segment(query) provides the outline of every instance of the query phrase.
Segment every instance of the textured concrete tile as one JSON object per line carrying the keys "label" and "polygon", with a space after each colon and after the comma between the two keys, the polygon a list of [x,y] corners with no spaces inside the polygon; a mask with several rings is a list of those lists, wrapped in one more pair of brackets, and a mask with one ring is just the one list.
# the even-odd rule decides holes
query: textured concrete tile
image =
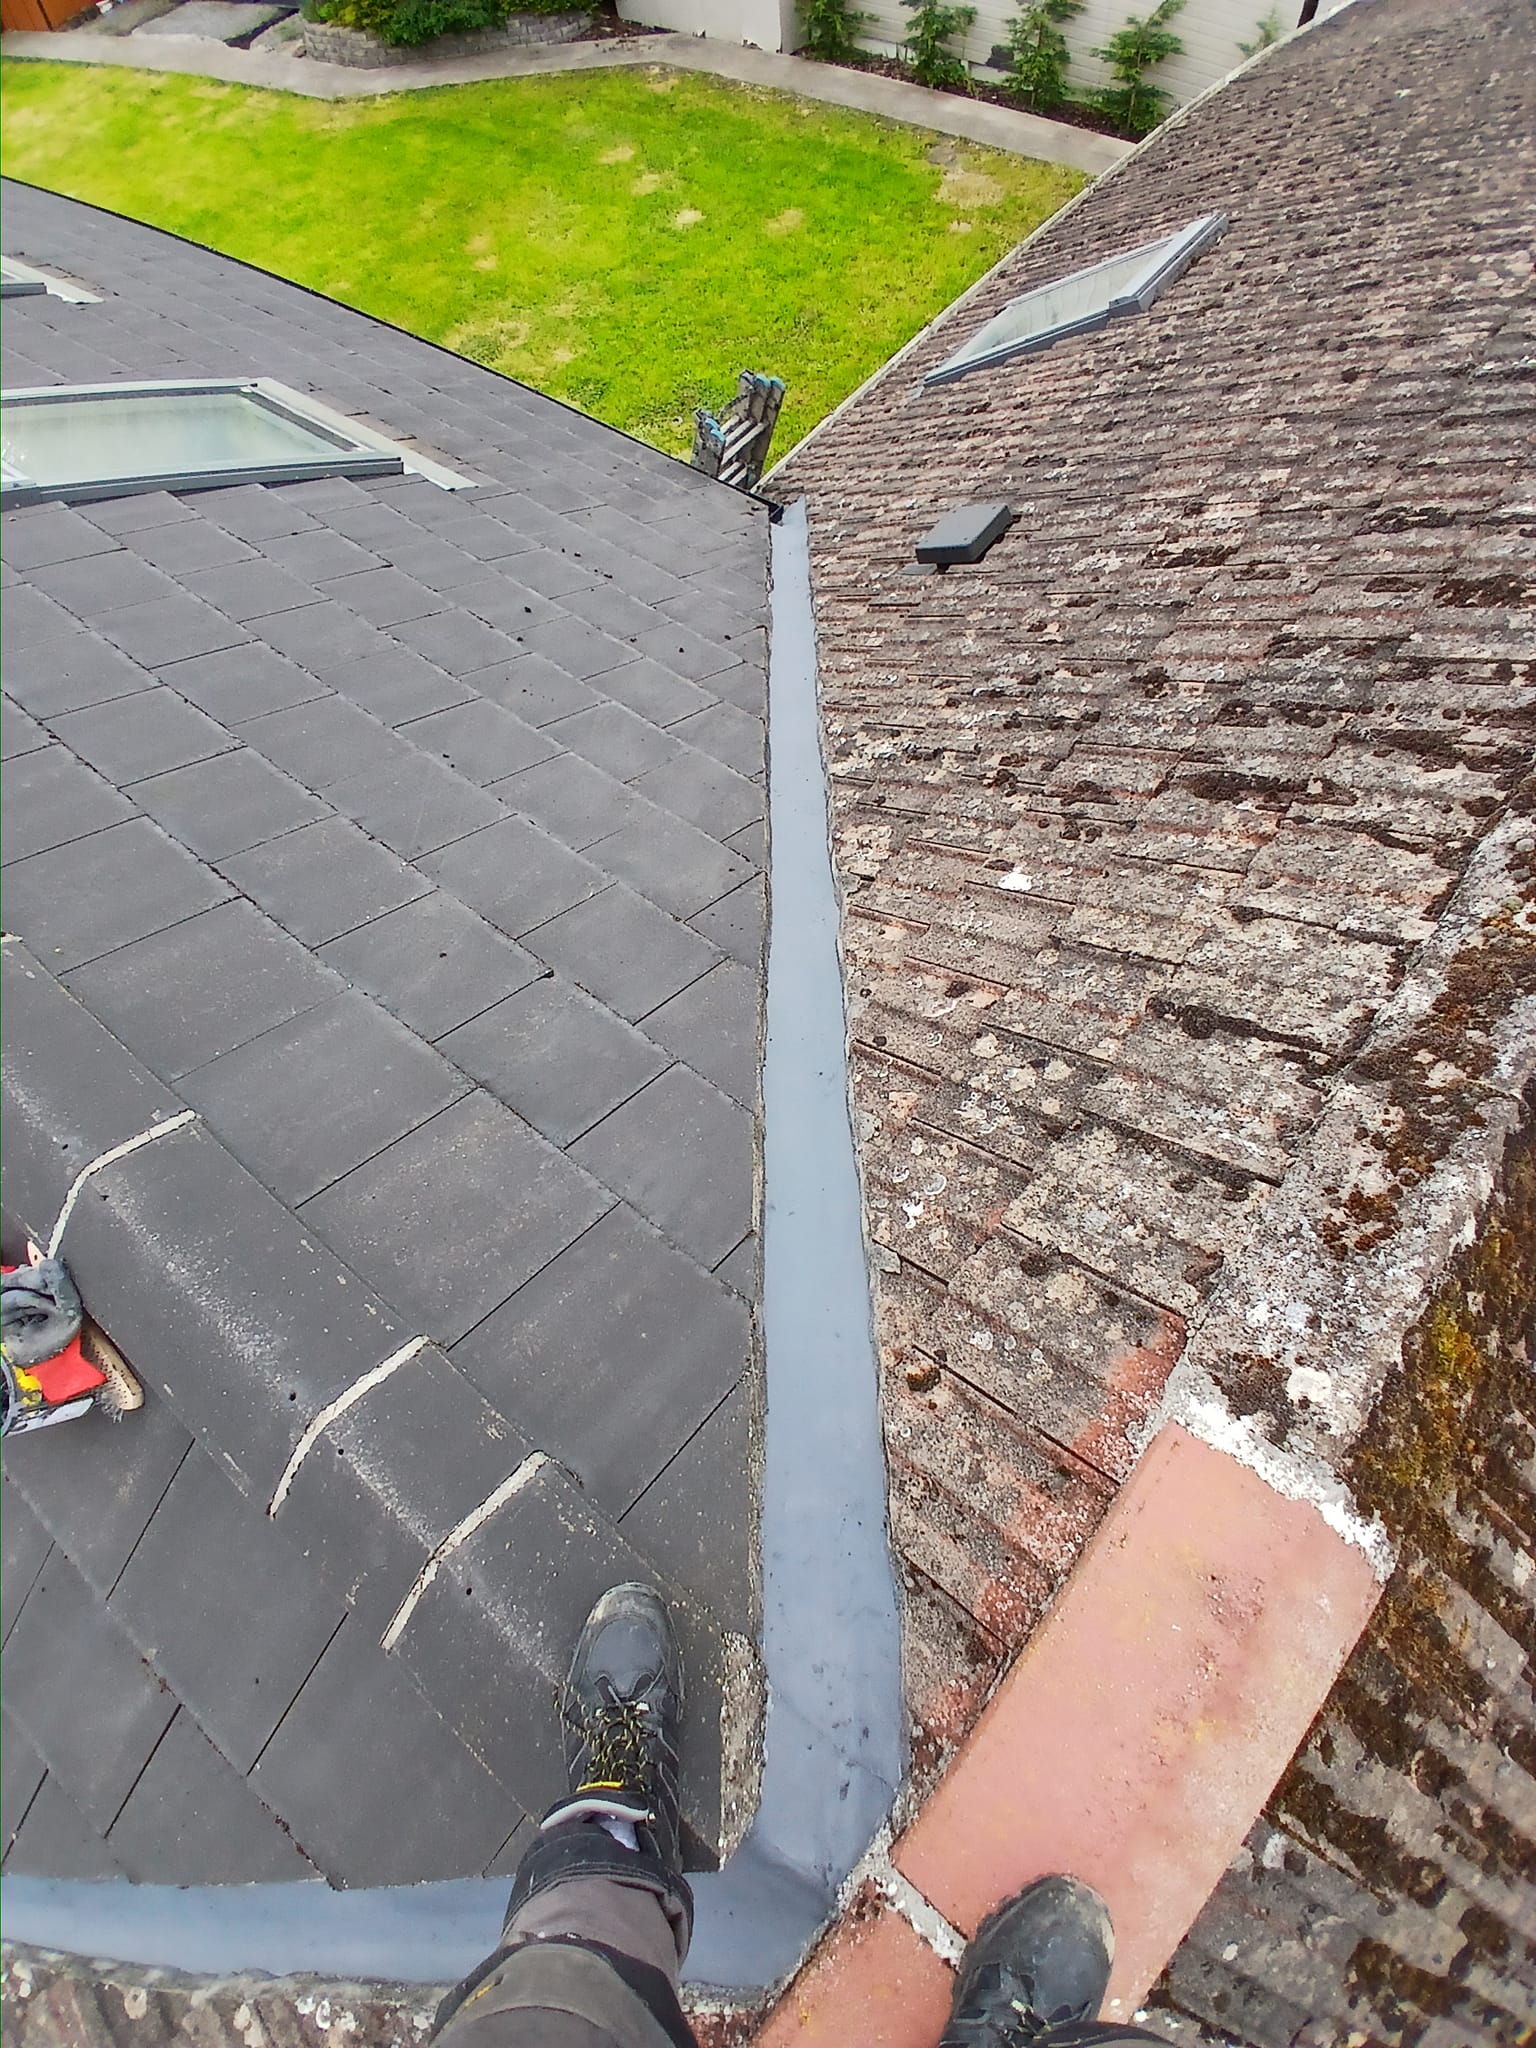
{"label": "textured concrete tile", "polygon": [[114,783],[125,786],[152,775],[162,774],[229,749],[235,743],[225,728],[184,702],[173,690],[161,686],[58,718],[54,730],[65,744]]}
{"label": "textured concrete tile", "polygon": [[180,1079],[178,1088],[251,1172],[290,1206],[301,1203],[433,1116],[466,1091],[466,1082],[450,1065],[365,996],[349,990],[298,1015]]}
{"label": "textured concrete tile", "polygon": [[393,628],[393,636],[451,674],[464,675],[512,660],[525,651],[508,635],[465,613],[446,611],[434,615],[403,621]]}
{"label": "textured concrete tile", "polygon": [[227,1758],[241,1771],[249,1770],[342,1620],[342,1606],[257,1503],[245,1498],[208,1454],[195,1448],[182,1464],[112,1593],[107,1612],[171,1684]]}
{"label": "textured concrete tile", "polygon": [[473,672],[473,685],[482,695],[514,713],[537,728],[602,701],[596,691],[544,657],[531,653]]}
{"label": "textured concrete tile", "polygon": [[539,978],[439,1041],[442,1052],[556,1145],[565,1146],[660,1073],[667,1060],[651,1040],[545,969]]}
{"label": "textured concrete tile", "polygon": [[744,1107],[754,1110],[758,1101],[760,1073],[760,1037],[763,991],[760,977],[734,961],[725,960],[645,1018],[645,1033]]}
{"label": "textured concrete tile", "polygon": [[223,868],[234,883],[304,944],[317,946],[428,891],[425,879],[345,819],[331,819],[309,826],[227,860]]}
{"label": "textured concrete tile", "polygon": [[[411,1680],[354,1621],[332,1642],[250,1779],[251,1788],[296,1830],[308,1853],[335,1885],[416,1883],[484,1868],[522,1814],[514,1801],[443,1723]],[[333,1731],[346,1727],[346,1744],[336,1745]]]}
{"label": "textured concrete tile", "polygon": [[376,626],[387,628],[404,621],[447,610],[449,600],[396,568],[382,567],[342,575],[316,585],[324,593]]}
{"label": "textured concrete tile", "polygon": [[600,677],[634,659],[634,646],[568,615],[527,630],[521,637],[529,651],[549,659],[571,674],[586,680]]}
{"label": "textured concrete tile", "polygon": [[144,1668],[138,1653],[81,1577],[56,1549],[37,1579],[5,1645],[5,1703],[68,1795],[98,1832],[110,1826],[175,1710],[175,1703]]}
{"label": "textured concrete tile", "polygon": [[635,786],[641,793],[699,828],[723,839],[766,815],[766,791],[711,755],[694,749],[678,749],[671,758],[638,776]]}
{"label": "textured concrete tile", "polygon": [[528,949],[624,1016],[636,1021],[708,970],[719,957],[713,946],[619,883],[587,902],[581,903],[526,936]]}
{"label": "textured concrete tile", "polygon": [[184,594],[125,606],[107,614],[97,622],[102,636],[141,665],[152,667],[247,643],[254,636],[214,608]]}
{"label": "textured concrete tile", "polygon": [[4,802],[0,809],[0,857],[7,863],[69,842],[134,817],[134,804],[74,756],[65,745],[52,744],[14,759],[6,776]]}
{"label": "textured concrete tile", "polygon": [[423,1333],[451,1345],[611,1207],[613,1198],[499,1104],[479,1093],[453,1106],[306,1204],[303,1218]]}
{"label": "textured concrete tile", "polygon": [[752,1120],[739,1106],[684,1067],[674,1066],[622,1105],[570,1148],[570,1156],[632,1203],[667,1236],[707,1268],[719,1262],[744,1238],[753,1223],[754,1139]]}
{"label": "textured concrete tile", "polygon": [[640,635],[635,643],[638,650],[678,674],[697,680],[706,680],[733,666],[739,659],[739,653],[708,640],[682,626],[666,624]]}
{"label": "textured concrete tile", "polygon": [[762,774],[765,764],[765,728],[762,720],[726,702],[720,702],[676,722],[672,729],[676,736],[713,757],[727,767],[750,779]]}
{"label": "textured concrete tile", "polygon": [[0,706],[0,753],[6,761],[19,759],[24,755],[51,744],[51,735],[6,695]]}
{"label": "textured concrete tile", "polygon": [[330,815],[327,806],[271,765],[255,749],[243,747],[135,784],[134,801],[191,851],[213,862]]}
{"label": "textured concrete tile", "polygon": [[195,518],[143,530],[132,535],[132,553],[178,579],[189,574],[255,560],[255,552],[249,545],[211,523]]}
{"label": "textured concrete tile", "polygon": [[0,1559],[4,1562],[0,1577],[0,1605],[3,1609],[3,1625],[7,1637],[52,1546],[50,1534],[31,1509],[23,1492],[7,1477],[0,1475]]}
{"label": "textured concrete tile", "polygon": [[436,1041],[548,970],[450,895],[436,890],[331,942],[320,954],[325,963],[369,993],[425,1039]]}
{"label": "textured concrete tile", "polygon": [[23,516],[7,515],[0,530],[0,548],[10,569],[27,572],[46,564],[61,563],[111,552],[120,544],[72,509],[58,504],[28,508]]}
{"label": "textured concrete tile", "polygon": [[148,603],[174,595],[176,586],[160,572],[120,546],[86,559],[75,559],[35,568],[28,577],[29,587],[43,591],[80,621],[93,621],[124,606]]}
{"label": "textured concrete tile", "polygon": [[418,863],[423,873],[433,877],[505,932],[519,938],[609,885],[607,875],[522,818],[509,817],[424,857]]}
{"label": "textured concrete tile", "polygon": [[710,708],[717,700],[711,690],[677,675],[649,658],[640,658],[604,675],[601,686],[605,697],[622,705],[657,727],[667,727]]}
{"label": "textured concrete tile", "polygon": [[327,671],[327,681],[336,692],[386,724],[397,727],[449,707],[473,701],[470,685],[449,675],[410,650],[392,646],[387,650],[338,664]]}
{"label": "textured concrete tile", "polygon": [[293,1838],[200,1729],[185,1710],[177,1715],[110,1831],[107,1846],[132,1879],[161,1884],[252,1883],[297,1881],[317,1874]]}
{"label": "textured concrete tile", "polygon": [[148,821],[136,819],[12,865],[6,869],[6,918],[9,929],[23,936],[45,965],[57,974],[193,915],[233,893],[220,877],[203,868]]}
{"label": "textured concrete tile", "polygon": [[71,973],[69,988],[153,1072],[170,1081],[340,992],[343,983],[317,962],[313,955],[246,900],[239,898],[188,919]]}
{"label": "textured concrete tile", "polygon": [[255,559],[200,569],[183,568],[173,572],[185,587],[232,618],[247,623],[318,602],[315,588],[267,560]]}
{"label": "textured concrete tile", "polygon": [[46,1765],[28,1741],[18,1724],[7,1713],[0,1722],[4,1729],[0,1736],[0,1853],[8,1857],[15,1836],[46,1775]]}

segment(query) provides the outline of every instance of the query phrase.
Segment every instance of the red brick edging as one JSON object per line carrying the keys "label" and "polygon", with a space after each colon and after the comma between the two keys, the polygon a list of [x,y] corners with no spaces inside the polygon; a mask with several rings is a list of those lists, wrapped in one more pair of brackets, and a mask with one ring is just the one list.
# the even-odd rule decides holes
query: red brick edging
{"label": "red brick edging", "polygon": [[[896,1871],[965,1936],[994,1904],[1040,1875],[1066,1870],[1094,1884],[1108,1900],[1117,1930],[1117,1957],[1104,2017],[1128,2020],[1193,1922],[1303,1738],[1376,1604],[1380,1585],[1365,1554],[1336,1533],[1310,1503],[1285,1498],[1239,1461],[1170,1423],[1145,1452],[1047,1616],[971,1732],[952,1766],[890,1855]],[[758,2038],[765,2048],[838,2042],[841,2048],[932,2048],[948,2005],[950,1968],[887,1899],[871,1887],[858,1897],[777,2003]]]}

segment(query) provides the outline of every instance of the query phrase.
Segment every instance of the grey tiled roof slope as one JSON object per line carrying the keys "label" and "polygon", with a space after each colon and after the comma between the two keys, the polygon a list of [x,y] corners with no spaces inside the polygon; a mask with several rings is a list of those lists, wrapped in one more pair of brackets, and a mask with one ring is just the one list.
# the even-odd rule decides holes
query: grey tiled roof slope
{"label": "grey tiled roof slope", "polygon": [[[1243,1245],[1341,1074],[1532,759],[1530,176],[1532,19],[1518,0],[1359,0],[1176,119],[1005,262],[773,475],[772,494],[807,500],[866,1183],[875,1240],[894,1523],[907,1582],[908,1676],[930,1763],[964,1730],[1003,1659],[1027,1637],[1128,1467],[1134,1441],[1224,1261]],[[1231,228],[1146,315],[926,392],[919,381],[1015,294],[1218,210]],[[947,509],[1003,498],[1018,522],[980,565],[917,573],[913,544]],[[1240,1411],[1287,1418],[1283,1379],[1234,1357],[1228,1394]]]}
{"label": "grey tiled roof slope", "polygon": [[[6,243],[102,290],[93,307],[36,298],[5,320],[5,385],[173,376],[270,376],[423,444],[483,481],[456,495],[414,477],[134,497],[4,519],[6,1224],[45,1233],[78,1166],[184,1104],[200,1121],[117,1167],[78,1208],[64,1249],[94,1310],[151,1387],[145,1413],[116,1430],[94,1419],[6,1446],[6,1867],[184,1882],[322,1873],[336,1883],[399,1882],[506,1868],[559,1775],[550,1698],[584,1604],[616,1577],[658,1574],[681,1597],[699,1708],[687,1776],[700,1856],[719,1835],[719,1682],[754,1635],[755,1197],[764,893],[765,508],[484,369],[197,247],[32,189],[7,186]],[[304,1425],[364,1372],[417,1336],[431,1342],[322,1434],[275,1519],[264,1512]],[[389,1656],[379,1640],[437,1543],[515,1472],[521,1485],[429,1585]]]}

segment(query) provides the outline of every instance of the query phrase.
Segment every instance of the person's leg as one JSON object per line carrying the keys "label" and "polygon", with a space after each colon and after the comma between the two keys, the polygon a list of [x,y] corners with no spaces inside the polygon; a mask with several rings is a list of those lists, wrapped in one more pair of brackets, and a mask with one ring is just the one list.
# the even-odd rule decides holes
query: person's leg
{"label": "person's leg", "polygon": [[1113,1929],[1106,1905],[1089,1886],[1069,1877],[1055,1876],[1040,1880],[1006,1902],[984,1921],[963,1954],[956,1976],[951,2014],[938,2048],[1120,2048],[1120,2044],[1157,2043],[1163,2038],[1135,2026],[1102,2022],[1097,2019],[1108,1985],[1113,1954]]}
{"label": "person's leg", "polygon": [[571,1792],[545,1816],[539,1836],[517,1869],[500,1944],[492,1956],[443,2002],[436,2041],[445,2048],[694,2048],[677,1996],[678,1975],[691,1935],[693,1902],[681,1870],[677,1744],[683,1697],[681,1661],[665,1606],[650,1588],[623,1585],[602,1596],[581,1633],[561,1703]]}

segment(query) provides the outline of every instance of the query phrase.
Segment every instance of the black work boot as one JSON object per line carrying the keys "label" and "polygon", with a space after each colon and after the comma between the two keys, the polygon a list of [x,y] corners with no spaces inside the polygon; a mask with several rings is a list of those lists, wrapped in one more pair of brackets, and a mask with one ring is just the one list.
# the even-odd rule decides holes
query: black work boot
{"label": "black work boot", "polygon": [[952,2013],[938,2048],[1048,2048],[1157,2039],[1137,2028],[1094,2024],[1109,1982],[1114,1940],[1108,1908],[1092,1887],[1070,1877],[1054,1876],[1039,1880],[1002,1905],[981,1924],[962,1957],[954,1987]]}
{"label": "black work boot", "polygon": [[[690,1929],[694,1902],[681,1872],[678,1746],[684,1694],[681,1658],[667,1607],[652,1587],[625,1583],[601,1595],[581,1631],[560,1702],[570,1790],[542,1819],[540,1841],[525,1855],[514,1880],[507,1923],[530,1898],[569,1878],[604,1876],[654,1889],[672,1914],[681,1913]],[[637,1847],[631,1849],[602,1823],[632,1826]]]}

